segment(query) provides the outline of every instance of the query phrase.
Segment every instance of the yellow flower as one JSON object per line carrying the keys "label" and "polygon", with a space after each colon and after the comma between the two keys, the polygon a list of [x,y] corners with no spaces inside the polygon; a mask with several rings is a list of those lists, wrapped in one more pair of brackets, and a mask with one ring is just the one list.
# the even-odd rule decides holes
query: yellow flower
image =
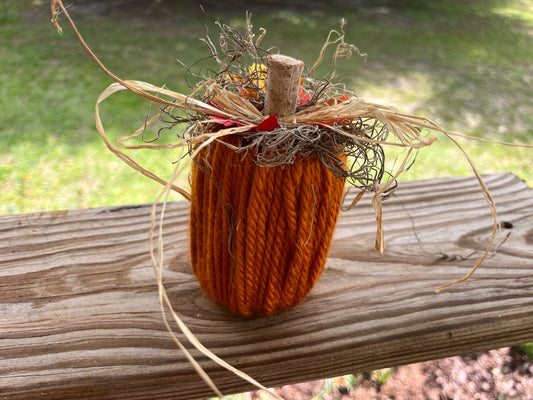
{"label": "yellow flower", "polygon": [[255,82],[254,82],[258,88],[264,92],[265,88],[265,82],[267,74],[267,68],[264,64],[260,63],[261,64],[254,63],[248,68],[248,72],[250,76]]}

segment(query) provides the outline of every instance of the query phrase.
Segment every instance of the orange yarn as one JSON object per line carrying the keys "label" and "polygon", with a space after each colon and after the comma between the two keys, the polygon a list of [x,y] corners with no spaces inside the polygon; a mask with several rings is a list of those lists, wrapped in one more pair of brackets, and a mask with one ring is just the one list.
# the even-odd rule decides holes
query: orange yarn
{"label": "orange yarn", "polygon": [[[335,176],[315,156],[298,160],[294,164],[274,167],[263,167],[255,164],[253,152],[239,153],[216,141],[198,156],[192,169],[192,188],[190,233],[191,237],[191,259],[194,271],[203,290],[238,314],[249,315],[257,313],[270,314],[296,305],[308,294],[323,271],[339,209],[344,186],[344,179]],[[226,142],[236,145],[238,139],[231,137]]]}

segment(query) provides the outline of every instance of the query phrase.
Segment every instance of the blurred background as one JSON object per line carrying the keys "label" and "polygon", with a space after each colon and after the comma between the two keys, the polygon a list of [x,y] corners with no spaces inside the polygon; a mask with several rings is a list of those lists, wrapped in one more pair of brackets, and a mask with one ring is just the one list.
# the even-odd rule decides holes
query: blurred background
{"label": "blurred background", "polygon": [[[142,80],[183,93],[191,92],[194,81],[183,65],[194,66],[211,53],[200,38],[217,38],[216,20],[242,30],[246,24],[246,12],[251,12],[254,27],[268,30],[262,48],[277,47],[280,53],[301,59],[311,67],[331,29],[339,29],[339,21],[344,17],[346,40],[368,55],[366,62],[356,55],[339,63],[338,70],[347,86],[365,99],[394,107],[400,111],[430,118],[449,130],[493,140],[533,144],[533,0],[362,0],[206,1],[138,0],[73,0],[68,9],[91,48],[109,69],[121,78]],[[94,126],[94,107],[98,95],[112,82],[83,51],[63,17],[64,35],[58,34],[51,23],[49,2],[37,0],[0,0],[0,215],[7,214],[153,202],[161,188],[128,167],[106,149]],[[533,151],[473,141],[461,141],[481,173],[512,172],[533,186]],[[472,174],[459,151],[443,136],[434,145],[419,152],[416,163],[402,179],[421,179]],[[129,93],[120,93],[105,102],[102,108],[103,120],[110,138],[132,134],[143,123],[151,107],[148,102]],[[164,177],[170,177],[179,151],[143,151],[132,154],[142,165]],[[323,396],[335,390],[336,379],[317,385]],[[387,380],[391,372],[385,371],[368,377],[376,382]],[[360,375],[343,378],[344,388],[361,381]],[[522,354],[533,353],[532,345],[520,347]],[[329,65],[326,61],[323,72],[328,72]]]}
{"label": "blurred background", "polygon": [[[241,1],[101,0],[76,0],[68,8],[88,43],[108,68],[123,79],[139,79],[183,93],[189,93],[194,82],[180,62],[190,67],[210,54],[200,37],[217,38],[216,20],[244,29],[246,11],[251,12],[254,27],[268,30],[262,47],[277,46],[279,52],[302,59],[310,68],[331,29],[338,29],[340,19],[345,18],[346,40],[368,55],[366,62],[356,55],[339,63],[338,72],[345,74],[343,81],[361,97],[436,121],[446,129],[495,140],[533,143],[533,105],[531,88],[533,76],[533,0],[450,0],[439,2],[416,0],[329,0]],[[49,2],[40,0],[0,0],[0,214],[152,202],[160,189],[158,185],[139,175],[106,150],[94,127],[94,107],[97,97],[112,82],[86,54],[63,19],[64,34],[60,37],[50,22]],[[463,143],[482,173],[510,171],[533,184],[532,151],[469,141]],[[436,144],[419,152],[416,165],[402,179],[416,179],[471,174],[461,154],[442,136]],[[130,134],[142,124],[150,108],[148,103],[132,94],[120,93],[104,103],[102,111],[104,124],[111,138]],[[166,177],[170,176],[178,151],[145,152],[133,154],[139,162]]]}

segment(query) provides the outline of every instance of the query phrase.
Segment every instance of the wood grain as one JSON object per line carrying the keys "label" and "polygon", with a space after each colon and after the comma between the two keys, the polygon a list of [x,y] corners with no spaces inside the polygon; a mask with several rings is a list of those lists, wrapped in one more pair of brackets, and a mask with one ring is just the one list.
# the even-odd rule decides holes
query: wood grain
{"label": "wood grain", "polygon": [[[268,386],[279,385],[478,351],[533,341],[533,255],[518,248],[533,250],[533,192],[513,174],[499,174],[485,177],[498,206],[499,217],[505,228],[497,240],[498,247],[472,279],[438,295],[432,290],[466,273],[486,246],[493,220],[473,177],[401,183],[396,196],[384,202],[385,254],[381,257],[374,249],[375,224],[370,203],[364,200],[354,209],[341,215],[325,273],[307,299],[298,307],[271,317],[241,318],[230,314],[201,293],[188,263],[187,238],[188,204],[183,202],[169,203],[165,221],[166,285],[175,308],[198,338],[218,355]],[[175,346],[163,326],[147,244],[151,205],[130,206],[0,217],[0,399],[91,399],[112,398],[191,399],[213,396]],[[193,351],[209,374],[225,393],[241,392],[252,388]],[[509,234],[515,246],[503,240]]]}

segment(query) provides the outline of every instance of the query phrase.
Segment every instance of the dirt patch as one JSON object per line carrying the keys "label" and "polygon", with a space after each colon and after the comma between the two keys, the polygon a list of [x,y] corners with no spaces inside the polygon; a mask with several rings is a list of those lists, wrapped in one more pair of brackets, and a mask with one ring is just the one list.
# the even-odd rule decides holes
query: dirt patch
{"label": "dirt patch", "polygon": [[[365,400],[416,400],[420,399],[437,400],[470,400],[474,399],[487,400],[533,400],[533,364],[527,357],[521,354],[518,348],[511,347],[463,356],[454,357],[393,368],[389,376],[382,385],[370,374],[360,374],[356,387],[351,388],[336,383],[328,393],[323,393],[324,382],[320,381],[298,384],[275,389],[275,391],[286,399],[297,400],[321,399],[326,400],[346,400],[350,399]],[[251,393],[251,399],[261,399],[258,393]]]}

